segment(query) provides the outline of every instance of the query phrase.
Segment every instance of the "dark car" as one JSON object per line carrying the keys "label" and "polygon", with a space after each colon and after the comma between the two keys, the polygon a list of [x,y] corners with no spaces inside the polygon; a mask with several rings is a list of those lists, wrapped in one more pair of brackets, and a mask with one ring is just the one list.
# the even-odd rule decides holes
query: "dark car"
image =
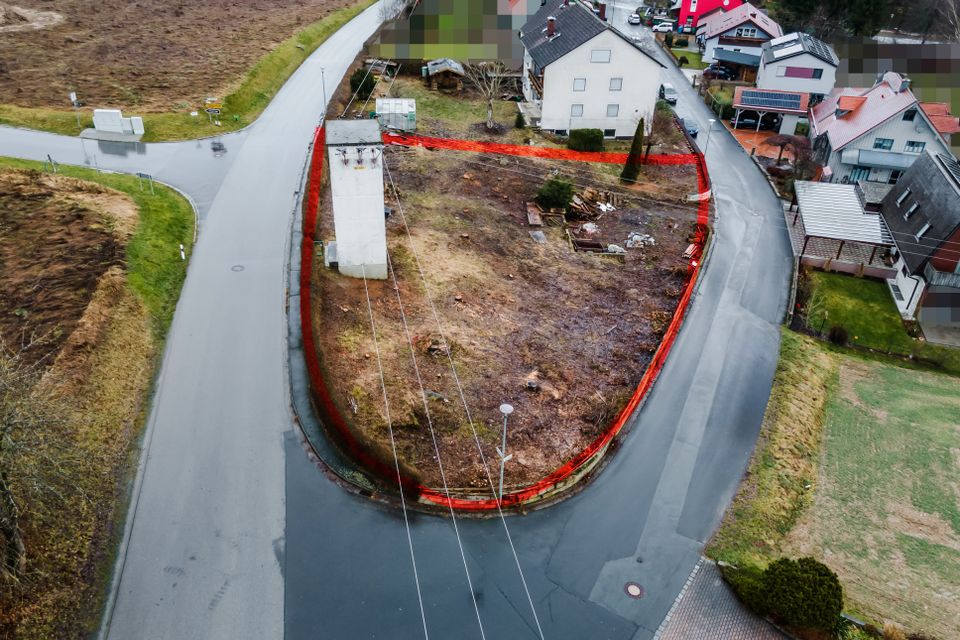
{"label": "dark car", "polygon": [[[772,130],[779,127],[781,120],[779,114],[767,114],[760,119],[759,130]],[[750,129],[757,130],[757,119],[756,115],[741,115],[739,119],[736,119],[736,123],[735,128],[742,129]],[[731,124],[735,121],[732,117]]]}
{"label": "dark car", "polygon": [[692,138],[696,138],[698,134],[698,130],[697,126],[693,123],[682,118],[677,118],[680,124]]}
{"label": "dark car", "polygon": [[709,65],[703,72],[703,78],[710,78],[720,80],[730,80],[735,79],[736,75],[731,68],[715,65]]}

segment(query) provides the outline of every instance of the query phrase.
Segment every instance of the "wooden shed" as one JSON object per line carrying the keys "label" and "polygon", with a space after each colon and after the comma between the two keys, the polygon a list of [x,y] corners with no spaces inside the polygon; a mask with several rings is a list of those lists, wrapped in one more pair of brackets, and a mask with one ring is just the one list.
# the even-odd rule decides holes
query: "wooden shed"
{"label": "wooden shed", "polygon": [[441,90],[459,92],[463,90],[463,78],[465,74],[463,66],[458,62],[449,58],[443,58],[428,61],[422,70],[424,78],[430,88],[434,90]]}

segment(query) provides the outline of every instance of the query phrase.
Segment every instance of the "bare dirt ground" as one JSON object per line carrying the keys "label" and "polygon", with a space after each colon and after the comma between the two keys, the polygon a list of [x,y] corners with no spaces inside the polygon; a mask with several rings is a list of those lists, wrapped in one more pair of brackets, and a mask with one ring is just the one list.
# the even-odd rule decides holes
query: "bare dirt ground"
{"label": "bare dirt ground", "polygon": [[0,334],[7,343],[14,346],[31,342],[32,337],[44,337],[43,343],[31,350],[34,357],[57,352],[76,325],[91,299],[101,276],[111,267],[123,263],[123,240],[130,235],[137,213],[136,205],[124,195],[88,182],[26,171],[1,171],[0,176],[0,297],[4,302],[0,322]]}
{"label": "bare dirt ground", "polygon": [[[399,204],[388,189],[388,246],[412,340],[408,343],[393,282],[368,282],[398,449],[406,470],[428,486],[441,486],[429,425],[435,429],[449,486],[478,491],[488,487],[475,440],[445,353],[449,347],[485,457],[495,466],[501,431],[500,403],[510,402],[516,410],[510,421],[506,486],[521,486],[536,481],[563,464],[605,430],[633,392],[673,314],[687,270],[682,255],[695,222],[695,210],[673,204],[696,187],[693,167],[646,167],[647,180],[661,184],[661,201],[619,187],[609,168],[575,163],[451,152],[388,148],[384,156],[401,194]],[[314,320],[326,376],[341,409],[362,439],[392,465],[380,378],[363,281],[344,277],[324,268],[321,260],[315,276]],[[573,250],[562,227],[544,226],[545,244],[532,240],[524,205],[554,170],[582,185],[601,185],[622,194],[624,205],[600,218],[591,239],[623,246],[631,230],[654,236],[656,245],[627,250],[626,261]],[[321,237],[334,237],[329,192],[321,206]],[[411,341],[427,396],[428,416],[412,365]],[[571,233],[586,237],[581,222],[572,222]],[[398,206],[402,206],[411,232],[407,232]],[[434,321],[431,298],[441,323]],[[427,284],[421,280],[417,256]]]}
{"label": "bare dirt ground", "polygon": [[69,107],[68,93],[75,89],[83,102],[93,105],[123,104],[147,110],[168,110],[182,104],[194,105],[210,94],[223,97],[231,86],[258,58],[300,29],[350,3],[346,0],[263,0],[187,2],[183,0],[103,0],[93,3],[82,0],[17,0],[11,3],[0,3],[0,31],[6,31],[0,39],[0,102],[27,107]]}

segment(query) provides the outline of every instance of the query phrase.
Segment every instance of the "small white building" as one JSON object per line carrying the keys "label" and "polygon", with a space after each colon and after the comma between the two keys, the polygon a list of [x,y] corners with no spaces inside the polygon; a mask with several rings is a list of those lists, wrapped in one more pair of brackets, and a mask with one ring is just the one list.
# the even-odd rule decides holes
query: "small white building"
{"label": "small white building", "polygon": [[710,20],[704,35],[702,60],[706,62],[723,61],[754,67],[758,66],[763,44],[782,35],[781,26],[752,4],[746,3]]}
{"label": "small white building", "polygon": [[376,98],[376,116],[383,128],[405,131],[416,131],[416,103],[415,99],[395,98]]}
{"label": "small white building", "polygon": [[522,86],[525,99],[540,109],[539,127],[563,136],[573,129],[602,129],[606,138],[631,138],[641,117],[649,133],[661,82],[660,73],[663,66],[650,55],[579,2],[562,0],[548,0],[520,31],[520,39],[525,49],[522,73]]}
{"label": "small white building", "polygon": [[791,33],[763,44],[760,65],[757,78],[757,88],[762,89],[810,93],[813,103],[818,102],[834,88],[839,59],[833,49],[828,45],[810,35],[802,33]]}
{"label": "small white building", "polygon": [[335,252],[339,273],[356,278],[387,279],[387,262],[382,151],[383,147],[380,126],[376,120],[331,120],[326,125],[326,139],[332,196],[336,244],[329,251]]}

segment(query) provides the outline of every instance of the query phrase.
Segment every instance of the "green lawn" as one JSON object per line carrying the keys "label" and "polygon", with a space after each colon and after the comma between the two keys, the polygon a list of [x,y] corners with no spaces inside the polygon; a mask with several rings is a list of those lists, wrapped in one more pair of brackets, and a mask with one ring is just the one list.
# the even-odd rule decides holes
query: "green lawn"
{"label": "green lawn", "polygon": [[[186,272],[187,262],[180,259],[179,246],[183,243],[188,260],[192,248],[195,219],[193,209],[187,200],[174,190],[156,183],[153,195],[148,189],[141,191],[137,177],[121,174],[101,173],[91,169],[61,165],[59,174],[93,182],[124,192],[134,200],[139,208],[139,222],[134,234],[127,244],[127,275],[130,286],[146,305],[158,336],[162,338],[170,324]],[[42,163],[8,158],[0,158],[0,168],[41,170]]]}
{"label": "green lawn", "polygon": [[[196,118],[189,113],[199,107],[186,107],[176,112],[140,113],[134,109],[130,114],[143,116],[146,130],[144,142],[189,139],[215,135],[239,129],[252,123],[262,112],[286,81],[307,57],[311,54],[329,37],[351,19],[373,4],[374,0],[360,0],[355,3],[332,13],[285,40],[259,60],[244,77],[237,80],[234,90],[225,98],[220,128],[210,123],[206,114],[201,112]],[[42,108],[26,108],[0,104],[0,124],[32,128],[67,135],[79,134],[75,113],[71,111]],[[82,127],[92,126],[92,112],[81,110]]]}
{"label": "green lawn", "polygon": [[756,571],[778,557],[814,556],[839,574],[848,612],[879,624],[888,619],[940,638],[960,637],[960,600],[955,595],[960,579],[960,390],[954,377],[834,349],[826,344],[784,329],[780,361],[758,444],[739,492],[707,548],[708,556]]}
{"label": "green lawn", "polygon": [[807,272],[810,286],[810,294],[808,302],[807,323],[812,330],[825,333],[833,326],[840,326],[848,330],[850,342],[854,344],[895,354],[919,356],[934,361],[951,373],[960,374],[960,350],[929,344],[908,335],[886,284],[882,282],[838,274],[811,270]]}
{"label": "green lawn", "polygon": [[682,66],[686,68],[697,69],[704,69],[708,65],[702,61],[702,54],[698,52],[692,51],[685,49],[673,48],[672,51],[679,61],[680,56],[683,56],[687,58],[690,63]]}

